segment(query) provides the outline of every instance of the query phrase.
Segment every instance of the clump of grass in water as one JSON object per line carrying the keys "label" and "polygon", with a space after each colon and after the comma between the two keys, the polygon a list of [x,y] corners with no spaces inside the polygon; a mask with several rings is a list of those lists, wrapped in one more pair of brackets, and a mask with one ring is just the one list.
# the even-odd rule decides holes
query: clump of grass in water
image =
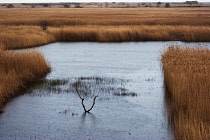
{"label": "clump of grass in water", "polygon": [[118,96],[129,96],[133,97],[137,96],[137,93],[133,92],[123,92],[121,93],[113,93],[113,95]]}
{"label": "clump of grass in water", "polygon": [[34,93],[38,93],[39,95],[43,94],[43,95],[47,93],[48,94],[55,93],[59,94],[60,93],[67,93],[70,91],[68,90],[64,87],[68,84],[69,80],[70,79],[43,79],[45,80],[40,80],[34,87],[29,89],[28,92],[29,93],[33,95]]}
{"label": "clump of grass in water", "polygon": [[[70,88],[72,88],[74,89],[74,93],[77,93],[82,102],[81,102],[85,113],[89,113],[93,108],[95,104],[95,101],[98,96],[102,96],[110,92],[111,89],[112,95],[117,96],[134,96],[138,95],[132,92],[127,92],[128,90],[124,88],[120,87],[120,88],[115,87],[118,85],[116,84],[123,85],[127,83],[122,83],[122,81],[128,81],[126,80],[117,79],[113,78],[97,77],[79,77],[81,78],[77,78],[76,82],[70,84]],[[84,102],[86,96],[87,97],[89,96],[94,96],[92,105],[90,109],[86,109]],[[116,90],[121,92],[119,93],[113,92]],[[106,95],[105,100],[107,100],[107,96]],[[101,100],[103,99],[98,99]],[[123,94],[122,92],[123,90]],[[111,86],[113,87],[110,87]]]}
{"label": "clump of grass in water", "polygon": [[45,81],[44,79],[44,84],[48,86],[62,86],[68,84],[69,80],[70,79],[50,79],[48,80],[47,78]]}
{"label": "clump of grass in water", "polygon": [[86,97],[94,97],[96,93],[98,96],[99,94],[99,98],[103,98],[107,99],[107,96],[113,95],[116,96],[133,96],[131,97],[137,96],[137,93],[131,92],[129,92],[129,90],[125,88],[124,87],[129,80],[125,79],[121,79],[104,77],[81,77],[77,78],[76,82],[70,83],[70,88],[69,88],[72,92],[76,93],[75,88],[77,87],[80,92],[81,96]]}

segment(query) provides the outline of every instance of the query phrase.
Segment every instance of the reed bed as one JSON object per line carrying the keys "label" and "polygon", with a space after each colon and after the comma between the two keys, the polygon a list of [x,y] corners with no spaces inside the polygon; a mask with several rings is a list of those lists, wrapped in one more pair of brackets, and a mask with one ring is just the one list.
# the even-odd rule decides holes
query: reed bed
{"label": "reed bed", "polygon": [[83,26],[75,26],[53,27],[48,27],[48,29],[44,31],[38,26],[26,26],[20,25],[22,26],[0,26],[0,47],[6,49],[18,49],[38,46],[41,45],[61,41],[66,41],[70,42],[81,41],[109,42],[137,41],[169,41],[167,40],[176,41],[210,41],[210,26],[193,26],[195,27],[189,26],[149,26],[145,25],[137,26],[101,26],[97,25]]}
{"label": "reed bed", "polygon": [[178,140],[210,140],[210,116],[209,118],[210,110],[209,106],[210,92],[210,50],[206,48],[199,47],[195,48],[184,46],[186,47],[181,47],[177,45],[172,45],[162,54],[162,60],[164,73],[164,77],[166,88],[166,101],[168,108],[168,112],[170,120],[174,129],[175,137]]}
{"label": "reed bed", "polygon": [[[116,8],[95,8],[91,9],[59,8],[55,9],[45,8],[38,9],[38,8],[19,8],[15,9],[0,9],[0,47],[6,49],[17,49],[37,46],[59,41],[87,41],[110,42],[135,41],[210,41],[210,8]],[[46,30],[42,28],[42,26],[46,26]]]}
{"label": "reed bed", "polygon": [[38,51],[34,51],[28,52],[24,51],[18,52],[10,51],[6,51],[0,50],[0,102],[0,111],[6,102],[7,103],[11,98],[15,97],[20,94],[21,94],[22,89],[23,90],[30,85],[30,84],[43,77],[50,71],[50,68],[48,64],[45,60],[41,53]]}
{"label": "reed bed", "polygon": [[[195,27],[189,26],[160,26],[162,25],[154,26],[142,25],[140,26],[87,26],[76,26],[72,27],[70,26],[66,26],[62,28],[58,27],[50,28],[49,31],[52,35],[53,34],[58,41],[88,41],[109,42],[113,42],[134,41],[168,41],[166,40],[177,41],[181,40],[188,41],[210,41],[210,27],[202,26],[193,26]],[[193,31],[191,30],[193,27]]]}
{"label": "reed bed", "polygon": [[0,25],[40,25],[41,21],[47,21],[50,26],[63,26],[86,25],[100,25],[102,26],[107,25],[111,26],[128,25],[184,25],[205,26],[203,25],[210,26],[210,8],[107,8],[84,8],[80,9],[70,8],[52,8],[54,9],[46,8],[18,8],[16,9],[0,9]]}
{"label": "reed bed", "polygon": [[47,44],[55,41],[54,37],[47,32],[41,31],[43,30],[39,27],[35,26],[0,26],[0,45],[4,46],[4,49],[18,49],[30,47],[35,47],[35,46]]}

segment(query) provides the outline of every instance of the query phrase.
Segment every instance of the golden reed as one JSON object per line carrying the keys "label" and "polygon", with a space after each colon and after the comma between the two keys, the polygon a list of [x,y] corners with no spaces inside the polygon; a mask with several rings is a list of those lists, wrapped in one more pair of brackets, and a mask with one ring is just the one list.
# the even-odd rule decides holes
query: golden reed
{"label": "golden reed", "polygon": [[41,53],[38,51],[33,51],[29,52],[24,51],[18,52],[10,51],[6,51],[0,50],[0,111],[1,113],[3,107],[10,99],[15,97],[20,94],[22,90],[26,88],[30,84],[43,77],[50,71],[50,68],[48,64],[45,60]]}
{"label": "golden reed", "polygon": [[166,103],[168,108],[168,112],[170,120],[174,129],[175,137],[178,140],[209,140],[210,136],[210,116],[209,118],[210,110],[209,106],[210,92],[210,50],[206,48],[202,48],[198,47],[194,48],[190,47],[181,47],[177,45],[172,45],[167,49],[166,49],[162,56],[162,60],[164,73],[164,77],[166,89]]}
{"label": "golden reed", "polygon": [[[84,9],[66,8],[67,9],[61,8],[56,9],[45,8],[37,9],[39,8],[20,9],[0,9],[0,43],[7,49],[15,49],[28,47],[32,47],[59,41],[87,41],[110,42],[135,41],[210,41],[210,20],[209,16],[210,12],[209,8],[107,8]],[[46,30],[41,29],[42,26],[47,26]]]}

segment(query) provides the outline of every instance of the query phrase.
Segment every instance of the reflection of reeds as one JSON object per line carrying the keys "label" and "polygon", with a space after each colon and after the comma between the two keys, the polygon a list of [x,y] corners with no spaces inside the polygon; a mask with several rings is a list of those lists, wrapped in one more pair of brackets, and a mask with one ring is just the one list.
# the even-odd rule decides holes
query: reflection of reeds
{"label": "reflection of reeds", "polygon": [[20,92],[23,88],[24,89],[30,84],[40,78],[41,78],[47,74],[50,70],[50,68],[43,57],[40,52],[36,51],[30,52],[14,52],[0,51],[0,108],[1,110],[2,106],[12,98],[18,95],[16,94]]}
{"label": "reflection of reeds", "polygon": [[164,73],[164,78],[167,90],[166,94],[168,109],[169,116],[174,129],[176,140],[206,140],[210,138],[210,131],[209,127],[210,123],[210,116],[209,118],[210,111],[209,107],[210,91],[210,50],[205,48],[193,48],[187,47],[181,48],[177,45],[171,45],[164,53],[162,56],[162,60]]}

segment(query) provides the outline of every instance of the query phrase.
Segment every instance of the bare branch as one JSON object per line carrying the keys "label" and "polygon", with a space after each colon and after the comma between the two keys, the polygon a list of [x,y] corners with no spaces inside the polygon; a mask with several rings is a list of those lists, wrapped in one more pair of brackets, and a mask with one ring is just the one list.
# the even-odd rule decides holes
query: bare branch
{"label": "bare branch", "polygon": [[95,105],[95,101],[98,96],[99,95],[95,96],[93,102],[92,107],[86,112],[90,112],[94,106]]}
{"label": "bare branch", "polygon": [[98,96],[98,95],[94,97],[92,106],[91,107],[89,110],[86,110],[86,108],[84,104],[84,98],[82,98],[77,88],[77,84],[75,87],[77,93],[79,97],[82,101],[81,103],[82,103],[83,108],[86,114],[88,112],[89,113],[93,108],[95,104],[95,101]]}
{"label": "bare branch", "polygon": [[82,99],[82,105],[85,112],[85,113],[88,112],[85,107],[85,106],[83,102],[84,102],[84,99]]}
{"label": "bare branch", "polygon": [[78,89],[77,88],[77,84],[75,87],[77,93],[81,100],[85,100],[80,96]]}
{"label": "bare branch", "polygon": [[87,111],[84,104],[84,98],[81,97],[77,88],[77,84],[75,87],[77,93],[79,97],[82,101],[82,105],[85,112],[87,112]]}

